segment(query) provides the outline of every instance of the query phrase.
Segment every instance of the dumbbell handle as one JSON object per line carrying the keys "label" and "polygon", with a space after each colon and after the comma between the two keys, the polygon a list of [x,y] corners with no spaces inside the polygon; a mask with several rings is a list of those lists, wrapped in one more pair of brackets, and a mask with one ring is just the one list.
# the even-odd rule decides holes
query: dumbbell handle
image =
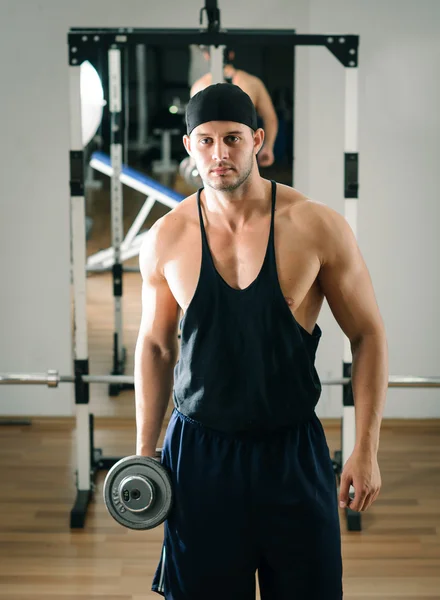
{"label": "dumbbell handle", "polygon": [[162,448],[156,448],[154,455],[150,454],[137,454],[137,456],[144,456],[150,458],[157,459],[161,459],[162,453]]}

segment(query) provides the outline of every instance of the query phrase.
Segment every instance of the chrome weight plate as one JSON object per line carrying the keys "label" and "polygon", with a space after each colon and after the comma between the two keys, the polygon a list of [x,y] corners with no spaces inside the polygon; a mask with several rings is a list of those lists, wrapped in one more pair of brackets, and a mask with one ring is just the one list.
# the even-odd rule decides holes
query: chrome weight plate
{"label": "chrome weight plate", "polygon": [[157,461],[150,457],[130,456],[120,460],[109,470],[105,480],[103,494],[106,507],[111,516],[120,524],[131,529],[145,530],[153,528],[161,524],[167,517],[172,505],[172,490],[170,478],[165,468]]}

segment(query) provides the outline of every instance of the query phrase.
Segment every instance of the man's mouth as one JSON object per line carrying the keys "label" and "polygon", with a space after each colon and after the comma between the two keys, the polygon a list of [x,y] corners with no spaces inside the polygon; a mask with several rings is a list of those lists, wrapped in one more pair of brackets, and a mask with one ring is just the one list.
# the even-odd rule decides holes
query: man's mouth
{"label": "man's mouth", "polygon": [[216,168],[212,170],[213,173],[218,174],[223,174],[227,172],[232,169],[229,167],[223,167],[221,168]]}

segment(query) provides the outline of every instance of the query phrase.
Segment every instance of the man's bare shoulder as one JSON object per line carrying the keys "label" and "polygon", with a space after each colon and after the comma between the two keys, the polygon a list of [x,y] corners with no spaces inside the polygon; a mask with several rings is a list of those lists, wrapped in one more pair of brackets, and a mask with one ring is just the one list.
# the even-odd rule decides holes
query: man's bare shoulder
{"label": "man's bare shoulder", "polygon": [[257,85],[260,83],[262,83],[261,79],[254,75],[243,70],[237,69],[236,69],[235,73],[235,77],[239,80],[248,82],[252,84]]}
{"label": "man's bare shoulder", "polygon": [[280,205],[295,211],[301,211],[315,219],[317,223],[328,224],[332,225],[334,221],[345,220],[342,215],[324,203],[311,198],[293,187],[283,184],[277,183],[278,196],[280,197]]}
{"label": "man's bare shoulder", "polygon": [[234,82],[235,84],[253,91],[253,95],[257,94],[263,85],[262,80],[256,76],[242,70],[236,70],[234,78]]}
{"label": "man's bare shoulder", "polygon": [[313,199],[307,198],[305,205],[307,211],[313,219],[319,234],[323,234],[327,239],[340,240],[347,237],[347,235],[354,234],[349,224],[343,215],[334,209],[322,202]]}
{"label": "man's bare shoulder", "polygon": [[353,231],[344,216],[324,203],[313,199],[287,185],[279,184],[280,207],[294,223],[299,225],[306,231],[308,236],[313,237],[318,244],[323,261],[346,245],[352,245],[354,238]]}
{"label": "man's bare shoulder", "polygon": [[210,72],[209,72],[199,78],[192,86],[191,88],[190,95],[191,97],[197,93],[201,91],[210,85],[212,80],[212,77]]}
{"label": "man's bare shoulder", "polygon": [[141,272],[145,269],[155,268],[160,271],[178,242],[187,230],[188,226],[194,218],[196,201],[196,193],[182,200],[177,206],[156,221],[148,231],[143,240],[141,247],[139,256]]}
{"label": "man's bare shoulder", "polygon": [[309,198],[294,188],[288,185],[279,183],[277,181],[277,197],[276,206],[278,214],[284,213],[286,216],[290,216],[295,212],[306,209]]}

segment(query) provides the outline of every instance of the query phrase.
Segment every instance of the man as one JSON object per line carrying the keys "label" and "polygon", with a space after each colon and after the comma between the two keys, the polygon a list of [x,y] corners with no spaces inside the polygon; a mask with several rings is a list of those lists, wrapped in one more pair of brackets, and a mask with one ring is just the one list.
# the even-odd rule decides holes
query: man
{"label": "man", "polygon": [[[135,362],[138,455],[154,456],[171,390],[175,406],[166,432],[161,461],[170,474],[176,500],[165,524],[165,541],[152,589],[172,600],[254,600],[257,569],[262,600],[340,600],[342,596],[341,542],[335,478],[323,428],[314,410],[322,388],[313,362],[322,332],[316,322],[325,297],[353,350],[353,386],[356,408],[356,445],[343,470],[339,499],[356,511],[365,511],[377,497],[382,483],[377,460],[380,426],[388,381],[386,336],[369,275],[350,227],[341,215],[291,188],[259,177],[256,156],[264,140],[251,99],[238,86],[218,83],[195,95],[187,105],[185,147],[196,163],[205,186],[155,223],[147,235],[139,256],[143,280],[142,317],[136,349]],[[182,311],[180,360],[176,343],[180,307]],[[355,491],[354,501],[348,498],[351,483]]]}
{"label": "man", "polygon": [[[273,151],[278,129],[278,119],[270,96],[265,85],[261,79],[246,72],[235,68],[232,63],[235,58],[235,53],[233,50],[225,49],[225,57],[224,76],[226,81],[238,86],[249,95],[255,106],[257,113],[261,118],[263,122],[263,127],[265,132],[264,145],[261,149],[258,156],[258,164],[262,167],[266,167],[271,166],[274,162],[274,156]],[[212,84],[212,74],[208,72],[193,84],[190,93],[191,97]],[[209,61],[210,58],[209,49],[203,45],[201,48],[205,60]]]}

